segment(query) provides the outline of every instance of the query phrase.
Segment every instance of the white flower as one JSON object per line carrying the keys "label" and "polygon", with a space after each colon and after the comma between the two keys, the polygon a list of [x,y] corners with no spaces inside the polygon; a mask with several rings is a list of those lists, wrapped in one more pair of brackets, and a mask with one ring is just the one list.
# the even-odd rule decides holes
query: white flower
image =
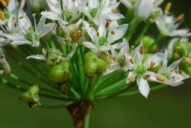
{"label": "white flower", "polygon": [[[78,5],[80,0],[60,0],[62,1],[54,0],[46,0],[51,10],[50,12],[45,11],[41,12],[42,15],[49,19],[56,20],[61,24],[67,24],[72,22],[80,16],[80,11],[78,9]],[[61,4],[62,2],[62,6]]]}
{"label": "white flower", "polygon": [[166,84],[172,86],[177,86],[183,83],[182,81],[190,77],[182,71],[180,71],[177,67],[182,60],[183,59],[180,59],[176,61],[169,66],[167,66],[168,61],[167,60],[167,51],[164,53],[166,54],[164,59],[162,67],[159,69],[158,73],[154,74],[155,76],[151,78],[150,79],[150,80],[155,81]]}
{"label": "white flower", "polygon": [[160,64],[164,57],[164,54],[160,53],[157,53],[147,58],[143,63],[144,52],[144,48],[142,42],[141,42],[139,46],[137,46],[128,56],[128,54],[124,57],[126,57],[126,62],[130,70],[130,71],[126,80],[126,83],[128,83],[132,82],[136,80],[139,90],[142,95],[146,97],[148,96],[150,89],[147,80],[143,79],[146,78],[150,78],[150,79],[155,76],[153,76],[154,72],[150,71],[154,68],[160,65]]}
{"label": "white flower", "polygon": [[33,46],[34,47],[38,47],[39,45],[39,39],[45,35],[49,32],[50,32],[53,27],[54,27],[54,23],[51,23],[45,24],[45,17],[42,16],[40,19],[38,24],[36,26],[35,16],[34,18],[34,22],[35,26],[33,27],[31,22],[30,20],[22,10],[20,10],[19,13],[19,20],[18,24],[19,28],[20,29],[22,33],[19,35],[20,34],[11,35],[7,34],[3,34],[3,36],[12,40],[11,44],[16,45],[29,44]]}
{"label": "white flower", "polygon": [[[87,3],[87,0],[86,0],[80,4],[79,9],[91,20],[97,25],[98,25],[103,22],[103,21],[107,19],[110,20],[118,20],[123,18],[125,17],[121,14],[116,12],[117,11],[116,9],[119,4],[119,1],[118,3],[110,4],[110,0],[101,0],[103,1],[95,0],[89,0]],[[87,5],[88,3],[88,7]]]}
{"label": "white flower", "polygon": [[118,49],[122,48],[125,44],[124,42],[120,43],[118,43],[112,44],[116,41],[121,38],[122,38],[126,31],[128,26],[127,24],[121,25],[117,27],[110,30],[107,30],[108,25],[107,27],[108,22],[102,22],[99,26],[98,30],[96,31],[88,22],[84,21],[83,22],[85,29],[89,35],[92,41],[93,42],[84,41],[83,44],[86,47],[90,49],[95,53],[99,55],[99,53],[104,52],[106,52],[112,49]]}
{"label": "white flower", "polygon": [[186,37],[191,36],[191,32],[190,34],[188,29],[177,29],[181,23],[180,21],[179,23],[179,18],[177,21],[177,18],[176,18],[172,15],[164,13],[161,17],[160,19],[156,20],[156,24],[161,34],[163,34],[165,36],[173,36]]}

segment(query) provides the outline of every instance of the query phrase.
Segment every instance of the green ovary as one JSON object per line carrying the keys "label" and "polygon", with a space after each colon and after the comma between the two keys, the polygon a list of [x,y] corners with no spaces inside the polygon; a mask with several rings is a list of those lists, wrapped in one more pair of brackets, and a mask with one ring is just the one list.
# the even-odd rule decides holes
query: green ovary
{"label": "green ovary", "polygon": [[108,41],[106,37],[100,37],[98,41],[98,44],[101,46],[105,45],[109,42]]}
{"label": "green ovary", "polygon": [[90,11],[90,15],[94,18],[96,15],[98,11],[98,10],[99,9],[95,8]]}
{"label": "green ovary", "polygon": [[38,40],[39,37],[37,33],[33,31],[30,31],[29,34],[28,32],[26,36],[29,41],[33,42],[34,40]]}
{"label": "green ovary", "polygon": [[145,74],[147,71],[147,69],[145,65],[144,64],[140,64],[140,66],[139,64],[135,70],[136,74],[141,76]]}

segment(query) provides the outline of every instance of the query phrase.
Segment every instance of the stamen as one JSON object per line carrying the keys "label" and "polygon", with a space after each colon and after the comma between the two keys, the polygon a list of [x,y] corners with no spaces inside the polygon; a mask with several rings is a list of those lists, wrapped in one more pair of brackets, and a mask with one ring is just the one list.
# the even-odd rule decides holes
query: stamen
{"label": "stamen", "polygon": [[20,16],[19,19],[25,18],[24,17],[24,16]]}
{"label": "stamen", "polygon": [[0,2],[3,6],[7,6],[7,4],[8,4],[10,0],[0,0]]}
{"label": "stamen", "polygon": [[0,20],[5,20],[4,12],[0,10]]}
{"label": "stamen", "polygon": [[157,76],[157,78],[156,79],[162,82],[165,82],[165,78],[161,77],[162,76]]}
{"label": "stamen", "polygon": [[175,20],[180,21],[184,19],[184,14],[181,14],[175,18],[177,19]]}
{"label": "stamen", "polygon": [[170,2],[166,4],[168,5],[165,6],[164,12],[167,13],[168,13],[170,9],[172,4]]}
{"label": "stamen", "polygon": [[131,65],[132,64],[136,63],[134,62],[136,61],[132,58],[130,58]]}
{"label": "stamen", "polygon": [[133,75],[132,77],[131,75],[127,80],[130,82],[132,82],[134,79]]}
{"label": "stamen", "polygon": [[155,62],[152,61],[150,64],[150,69],[154,67],[155,63]]}
{"label": "stamen", "polygon": [[9,26],[7,21],[5,25],[8,29]]}
{"label": "stamen", "polygon": [[140,54],[143,54],[144,52],[144,46],[141,46],[140,50]]}

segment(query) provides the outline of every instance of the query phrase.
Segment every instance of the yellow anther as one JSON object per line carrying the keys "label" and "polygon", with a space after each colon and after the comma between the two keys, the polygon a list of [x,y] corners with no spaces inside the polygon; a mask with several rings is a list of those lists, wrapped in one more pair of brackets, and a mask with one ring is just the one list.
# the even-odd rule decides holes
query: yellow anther
{"label": "yellow anther", "polygon": [[131,75],[127,80],[130,82],[132,82],[134,79],[133,75],[132,77]]}
{"label": "yellow anther", "polygon": [[132,58],[130,58],[131,65],[132,64],[136,63],[134,62],[136,61]]}
{"label": "yellow anther", "polygon": [[7,4],[8,4],[10,0],[0,0],[0,2],[3,6],[7,6]]}
{"label": "yellow anther", "polygon": [[141,46],[140,50],[140,54],[143,54],[144,52],[144,46]]}
{"label": "yellow anther", "polygon": [[113,8],[110,10],[115,13],[116,12],[118,12],[117,9]]}
{"label": "yellow anther", "polygon": [[36,15],[36,13],[33,13],[32,16],[35,17]]}
{"label": "yellow anther", "polygon": [[4,12],[0,10],[0,20],[5,20]]}
{"label": "yellow anther", "polygon": [[170,2],[166,4],[168,5],[165,6],[164,12],[167,13],[168,13],[170,9],[172,4]]}
{"label": "yellow anther", "polygon": [[184,19],[184,14],[181,14],[175,18],[177,19],[175,20],[180,21]]}
{"label": "yellow anther", "polygon": [[152,61],[150,64],[150,69],[154,67],[155,63],[155,62]]}
{"label": "yellow anther", "polygon": [[72,41],[77,43],[78,41],[79,43],[79,39],[83,36],[82,30],[81,32],[81,28],[77,27],[75,28],[73,28],[70,32],[70,37],[72,40]]}
{"label": "yellow anther", "polygon": [[157,76],[157,78],[156,79],[161,82],[165,82],[165,78],[164,78],[161,76]]}
{"label": "yellow anther", "polygon": [[114,35],[115,33],[116,32],[112,30],[111,33],[112,34]]}
{"label": "yellow anther", "polygon": [[146,78],[148,78],[152,75],[148,74],[147,74],[143,77]]}
{"label": "yellow anther", "polygon": [[100,36],[100,34],[101,33],[97,32],[97,36]]}

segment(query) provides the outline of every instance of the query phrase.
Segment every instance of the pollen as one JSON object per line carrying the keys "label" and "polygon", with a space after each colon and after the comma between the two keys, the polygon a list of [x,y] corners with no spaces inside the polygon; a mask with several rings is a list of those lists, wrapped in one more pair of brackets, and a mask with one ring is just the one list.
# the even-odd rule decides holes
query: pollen
{"label": "pollen", "polygon": [[140,54],[143,54],[144,52],[144,46],[141,46],[140,50]]}
{"label": "pollen", "polygon": [[103,52],[100,54],[100,58],[106,62],[108,64],[112,63],[111,62],[110,57],[111,59],[111,55],[108,53]]}
{"label": "pollen", "polygon": [[0,10],[0,20],[5,20],[4,12]]}
{"label": "pollen", "polygon": [[148,78],[152,75],[148,74],[147,74],[143,77]]}
{"label": "pollen", "polygon": [[117,9],[113,8],[110,10],[115,13],[116,12],[118,12]]}
{"label": "pollen", "polygon": [[130,82],[132,82],[134,79],[133,75],[132,77],[131,75],[127,80]]}
{"label": "pollen", "polygon": [[100,34],[101,33],[97,32],[97,36],[100,36]]}
{"label": "pollen", "polygon": [[24,17],[24,16],[20,16],[19,19],[25,18]]}
{"label": "pollen", "polygon": [[150,64],[150,69],[154,67],[155,63],[155,62],[152,61]]}
{"label": "pollen", "polygon": [[161,82],[165,82],[165,78],[161,77],[162,76],[157,76],[157,78],[156,79]]}
{"label": "pollen", "polygon": [[11,0],[0,0],[0,2],[3,6],[7,6],[10,1]]}
{"label": "pollen", "polygon": [[184,14],[180,14],[180,15],[176,17],[177,22],[178,21],[182,21],[184,18]]}
{"label": "pollen", "polygon": [[114,35],[115,33],[116,32],[112,30],[111,33],[112,34]]}
{"label": "pollen", "polygon": [[136,61],[132,58],[130,58],[131,65],[132,64],[136,63],[134,62]]}
{"label": "pollen", "polygon": [[169,2],[168,4],[167,2],[167,6],[166,4],[164,11],[166,12],[164,13],[169,13],[170,9],[172,4]]}
{"label": "pollen", "polygon": [[105,25],[105,28],[108,28],[110,23],[110,21],[107,21]]}
{"label": "pollen", "polygon": [[83,35],[83,34],[81,30],[81,28],[77,27],[75,28],[73,28],[70,32],[70,36],[73,42],[77,42],[75,43],[79,42],[79,40]]}

